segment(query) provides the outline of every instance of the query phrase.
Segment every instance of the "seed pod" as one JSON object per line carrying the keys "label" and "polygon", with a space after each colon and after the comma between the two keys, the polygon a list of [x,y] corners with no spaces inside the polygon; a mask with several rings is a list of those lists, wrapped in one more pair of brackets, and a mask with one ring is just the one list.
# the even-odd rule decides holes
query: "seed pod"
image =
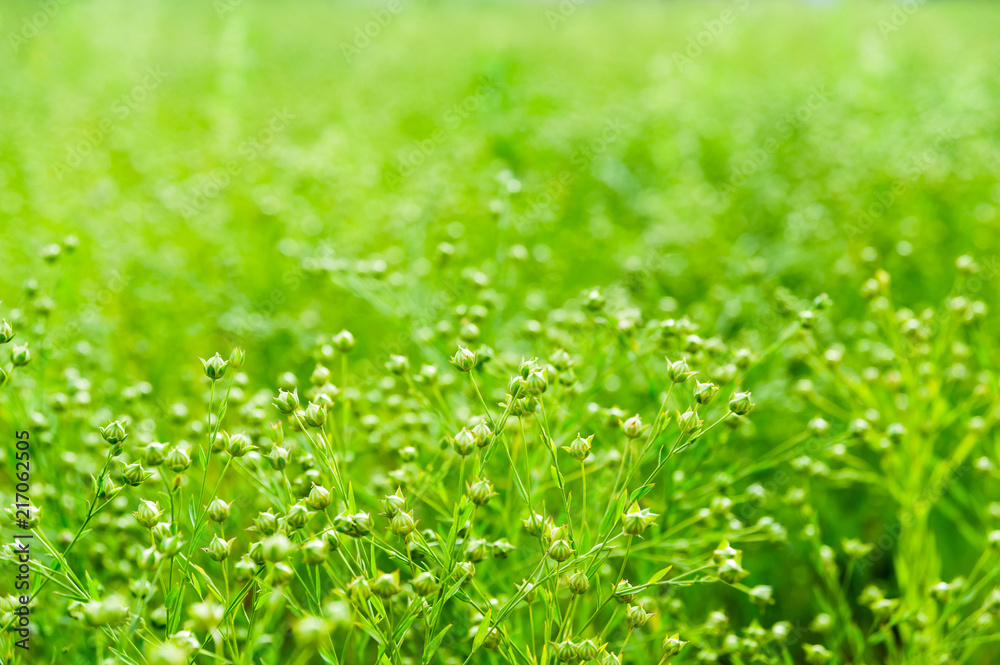
{"label": "seed pod", "polygon": [[729,410],[736,415],[740,416],[744,415],[750,411],[754,405],[751,401],[751,396],[749,392],[738,392],[733,394],[729,403]]}
{"label": "seed pod", "polygon": [[473,563],[468,561],[457,562],[454,568],[453,575],[454,579],[465,579],[473,577],[475,573],[475,567]]}
{"label": "seed pod", "polygon": [[400,355],[390,355],[388,360],[385,364],[387,370],[396,375],[404,375],[409,368],[409,361],[407,357]]}
{"label": "seed pod", "polygon": [[172,471],[176,473],[180,473],[186,470],[191,465],[191,460],[185,449],[180,447],[175,447],[167,456],[165,460],[165,466]]}
{"label": "seed pod", "polygon": [[710,382],[705,383],[697,382],[694,394],[697,403],[701,405],[705,405],[709,404],[719,391],[719,387]]}
{"label": "seed pod", "polygon": [[203,365],[203,369],[206,376],[213,381],[217,381],[221,379],[225,376],[229,361],[223,360],[220,355],[217,353],[208,360],[200,359]]}
{"label": "seed pod", "polygon": [[947,602],[950,598],[952,594],[952,586],[946,582],[941,581],[931,587],[930,592],[931,597],[940,602]]}
{"label": "seed pod", "polygon": [[568,353],[562,349],[558,349],[551,355],[549,359],[552,365],[561,372],[568,370],[571,364],[571,359]]}
{"label": "seed pod", "polygon": [[178,554],[185,544],[184,540],[178,535],[166,537],[156,545],[161,553],[168,557],[172,557]]}
{"label": "seed pod", "polygon": [[595,659],[600,653],[603,647],[600,647],[590,639],[586,639],[579,643],[577,647],[577,658],[578,658],[584,661],[589,661]]}
{"label": "seed pod", "polygon": [[562,449],[568,452],[571,457],[576,460],[582,462],[589,456],[591,449],[591,445],[594,435],[583,439],[579,434],[568,446],[563,446]]}
{"label": "seed pod", "polygon": [[548,550],[548,556],[558,563],[564,562],[573,556],[574,550],[571,544],[562,538],[557,540],[553,541]]}
{"label": "seed pod", "polygon": [[562,662],[572,662],[578,660],[579,658],[577,645],[571,641],[567,640],[559,643],[552,642],[552,652],[556,659]]}
{"label": "seed pod", "polygon": [[455,354],[450,358],[450,362],[463,372],[470,372],[476,366],[477,362],[476,353],[471,351],[466,347],[460,346]]}
{"label": "seed pod", "polygon": [[396,595],[402,590],[398,580],[398,571],[391,574],[386,573],[378,576],[370,583],[370,588],[373,593],[381,598],[386,599]]}
{"label": "seed pod", "polygon": [[159,507],[156,502],[145,500],[140,500],[139,508],[132,514],[138,522],[147,528],[152,529],[157,523],[163,512]]}
{"label": "seed pod", "polygon": [[751,601],[760,606],[763,607],[774,603],[773,596],[773,587],[766,585],[758,585],[749,590],[749,594]]}
{"label": "seed pod", "polygon": [[702,420],[698,416],[696,411],[689,409],[683,413],[677,412],[677,424],[680,431],[684,434],[690,434],[698,432],[704,424]]}
{"label": "seed pod", "polygon": [[337,551],[340,546],[340,540],[337,532],[331,529],[329,529],[321,533],[322,539],[326,542],[330,549],[330,551]]}
{"label": "seed pod", "polygon": [[221,562],[229,557],[232,543],[235,538],[227,541],[215,535],[208,548],[202,548],[214,561]]}
{"label": "seed pod", "polygon": [[325,487],[318,485],[313,485],[306,500],[306,504],[313,510],[318,511],[324,510],[332,504],[333,498],[330,492]]}
{"label": "seed pod", "polygon": [[275,445],[271,450],[267,457],[272,467],[276,470],[280,471],[287,467],[289,456],[289,451],[281,446]]}
{"label": "seed pod", "polygon": [[308,541],[302,545],[302,549],[303,561],[308,564],[313,565],[321,563],[327,559],[330,549],[328,545],[324,540],[314,539]]}
{"label": "seed pod", "polygon": [[456,452],[463,457],[469,455],[475,450],[477,442],[474,434],[464,427],[459,433],[455,435],[453,447]]}
{"label": "seed pod", "polygon": [[732,558],[738,562],[741,560],[742,552],[732,547],[727,540],[723,540],[717,549],[713,551],[713,561],[716,565],[720,565],[725,561]]}
{"label": "seed pod", "polygon": [[222,430],[216,433],[212,441],[211,448],[211,452],[221,452],[226,450],[229,444],[230,438],[229,434],[226,431]]}
{"label": "seed pod", "polygon": [[826,649],[823,645],[803,644],[803,650],[805,654],[805,662],[811,665],[824,665],[829,662],[833,657],[833,653]]}
{"label": "seed pod", "polygon": [[536,396],[544,393],[547,389],[548,382],[546,378],[543,370],[532,370],[524,381],[524,388],[528,393]]}
{"label": "seed pod", "polygon": [[473,503],[478,506],[485,506],[493,496],[496,496],[491,483],[485,479],[481,479],[467,486],[470,498]]}
{"label": "seed pod", "polygon": [[361,577],[356,577],[347,584],[346,595],[350,600],[358,604],[365,604],[371,595],[371,590],[367,581]]}
{"label": "seed pod", "polygon": [[217,498],[207,507],[206,512],[208,518],[215,522],[221,523],[229,517],[232,503],[233,502],[227,503],[221,499]]}
{"label": "seed pod", "polygon": [[674,635],[665,638],[662,645],[663,652],[668,658],[678,654],[688,642],[679,639],[679,634]]}
{"label": "seed pod", "polygon": [[635,599],[636,595],[634,589],[628,580],[624,579],[613,587],[612,591],[612,595],[619,604],[625,604],[630,603]]}
{"label": "seed pod", "polygon": [[290,529],[297,530],[302,528],[308,523],[310,516],[307,508],[301,504],[298,503],[291,506],[285,516],[284,521]]}
{"label": "seed pod", "polygon": [[629,605],[626,610],[626,623],[630,630],[643,627],[652,615],[645,610],[642,606],[633,605]]}
{"label": "seed pod", "polygon": [[312,401],[306,408],[303,417],[303,419],[308,426],[316,428],[322,427],[325,424],[327,416],[326,408]]}
{"label": "seed pod", "polygon": [[292,627],[292,632],[298,647],[310,650],[318,650],[323,644],[330,634],[330,626],[327,621],[321,618],[313,616],[306,616],[297,620]]}
{"label": "seed pod", "polygon": [[523,528],[532,536],[538,536],[542,533],[545,526],[545,519],[537,513],[531,513],[528,518],[522,520]]}
{"label": "seed pod", "polygon": [[696,375],[696,372],[691,371],[686,360],[682,359],[672,362],[667,358],[668,365],[667,370],[667,377],[674,383],[684,383],[692,377]]}
{"label": "seed pod", "polygon": [[162,443],[155,442],[148,444],[144,451],[144,462],[148,465],[154,467],[159,466],[164,463],[165,460],[163,451],[166,445]]}
{"label": "seed pod", "polygon": [[15,367],[25,366],[30,362],[31,354],[27,344],[20,345],[19,344],[12,345],[11,360]]}
{"label": "seed pod", "polygon": [[394,494],[386,495],[382,502],[385,515],[390,518],[394,517],[397,513],[405,508],[405,498],[402,494],[401,489],[399,487]]}
{"label": "seed pod", "polygon": [[467,541],[464,553],[466,560],[476,564],[488,557],[490,552],[490,545],[486,540],[478,538],[474,538]]}
{"label": "seed pod", "polygon": [[359,512],[352,515],[344,513],[337,515],[334,519],[334,528],[339,532],[355,538],[360,538],[371,532],[371,519],[368,513]]}
{"label": "seed pod", "polygon": [[473,435],[475,436],[477,447],[482,448],[486,447],[491,442],[492,432],[484,419],[471,430]]}
{"label": "seed pod", "polygon": [[638,536],[642,534],[648,526],[654,522],[658,514],[653,513],[647,508],[640,509],[636,501],[622,516],[621,521],[624,533],[630,536]]}
{"label": "seed pod", "polygon": [[439,585],[433,574],[427,571],[424,571],[414,578],[411,583],[417,594],[423,597],[429,596],[437,592]]}
{"label": "seed pod", "polygon": [[[501,633],[495,628],[486,627],[487,634],[482,643],[485,648],[490,649],[495,649],[499,646],[501,639]],[[479,626],[477,630],[483,629],[483,626]]]}
{"label": "seed pod", "polygon": [[107,443],[114,445],[122,443],[128,436],[124,429],[123,421],[111,421],[104,427],[98,429]]}
{"label": "seed pod", "polygon": [[590,581],[586,574],[583,571],[578,570],[571,572],[567,579],[567,585],[571,592],[572,593],[578,595],[585,593],[590,587]]}
{"label": "seed pod", "polygon": [[273,565],[272,570],[273,581],[277,584],[284,584],[290,581],[295,571],[288,565],[282,562],[278,562]]}
{"label": "seed pod", "polygon": [[438,370],[436,366],[429,364],[422,364],[416,378],[421,382],[428,385],[435,385],[438,381]]}
{"label": "seed pod", "polygon": [[278,395],[273,401],[274,406],[283,414],[289,414],[294,412],[299,406],[299,400],[296,388],[289,392],[280,388]]}
{"label": "seed pod", "polygon": [[351,351],[355,344],[355,338],[348,330],[343,330],[332,337],[332,341],[336,349],[342,353],[347,353]]}
{"label": "seed pod", "polygon": [[151,534],[155,542],[157,543],[161,542],[164,538],[172,536],[174,534],[169,523],[160,521],[162,522],[157,522],[151,530]]}
{"label": "seed pod", "polygon": [[592,289],[585,294],[583,303],[585,308],[595,313],[601,311],[607,302],[605,298],[599,289]]}
{"label": "seed pod", "polygon": [[113,594],[105,599],[92,601],[84,604],[82,608],[82,615],[85,622],[91,627],[96,628],[121,624],[127,619],[129,612],[126,600],[118,594]]}
{"label": "seed pod", "polygon": [[232,351],[228,362],[231,367],[235,370],[241,369],[245,362],[245,350],[239,346],[235,346]]}
{"label": "seed pod", "polygon": [[503,538],[493,542],[491,547],[492,557],[495,559],[506,559],[510,551],[514,550],[515,546],[509,542],[506,538]]}
{"label": "seed pod", "polygon": [[263,542],[253,542],[248,549],[248,556],[252,562],[258,566],[261,566],[267,561],[264,555]]}
{"label": "seed pod", "polygon": [[160,556],[154,547],[151,547],[141,550],[137,558],[137,563],[140,569],[146,571],[150,571],[154,569],[158,561]]}
{"label": "seed pod", "polygon": [[639,415],[636,415],[623,421],[619,421],[620,426],[621,426],[626,437],[630,439],[634,439],[640,436],[647,426],[644,426]]}
{"label": "seed pod", "polygon": [[133,487],[141,485],[151,474],[145,472],[142,467],[141,463],[137,462],[125,466],[123,473],[123,478],[126,484]]}
{"label": "seed pod", "polygon": [[292,544],[288,538],[282,534],[277,534],[267,538],[261,543],[262,547],[261,553],[265,561],[273,563],[285,560],[292,548]]}
{"label": "seed pod", "polygon": [[254,530],[263,535],[268,536],[272,535],[276,532],[278,524],[276,516],[268,511],[266,511],[259,514],[257,518],[254,521]]}
{"label": "seed pod", "polygon": [[390,531],[399,537],[404,538],[415,530],[416,523],[411,512],[407,512],[399,511],[391,518],[389,527]]}
{"label": "seed pod", "polygon": [[734,584],[745,578],[749,573],[734,559],[728,559],[718,566],[718,576],[724,581],[730,584]]}
{"label": "seed pod", "polygon": [[519,584],[515,585],[519,594],[522,594],[522,598],[525,603],[530,604],[537,598],[538,592],[536,585],[526,580]]}
{"label": "seed pod", "polygon": [[241,458],[251,451],[255,449],[246,433],[239,433],[231,436],[227,445],[227,451],[233,458]]}
{"label": "seed pod", "polygon": [[0,320],[0,345],[10,342],[16,334],[6,319]]}

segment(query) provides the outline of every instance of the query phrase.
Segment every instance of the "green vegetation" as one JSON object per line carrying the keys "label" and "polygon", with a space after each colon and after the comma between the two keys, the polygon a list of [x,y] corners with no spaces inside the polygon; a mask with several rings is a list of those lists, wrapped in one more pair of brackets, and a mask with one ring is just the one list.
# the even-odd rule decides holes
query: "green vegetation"
{"label": "green vegetation", "polygon": [[[479,664],[988,664],[1000,657],[1000,511],[996,302],[1000,236],[1000,14],[988,3],[691,3],[339,4],[217,0],[213,3],[11,2],[0,8],[0,319],[0,498],[11,507],[3,526],[0,663]],[[19,581],[15,535],[30,536],[29,573]]]}

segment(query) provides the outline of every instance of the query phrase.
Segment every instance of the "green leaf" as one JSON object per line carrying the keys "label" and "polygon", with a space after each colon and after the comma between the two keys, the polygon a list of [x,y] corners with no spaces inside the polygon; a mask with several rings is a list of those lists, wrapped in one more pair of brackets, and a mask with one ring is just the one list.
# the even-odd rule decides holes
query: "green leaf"
{"label": "green leaf", "polygon": [[102,594],[101,593],[101,585],[90,577],[89,572],[85,572],[85,577],[87,584],[88,590],[91,598],[100,598]]}
{"label": "green leaf", "polygon": [[425,645],[421,664],[426,665],[430,663],[433,656],[440,646],[445,636],[451,628],[452,624],[448,624]]}
{"label": "green leaf", "polygon": [[493,611],[492,607],[488,609],[486,614],[480,623],[472,647],[472,652],[478,651],[489,633],[491,620]]}
{"label": "green leaf", "polygon": [[561,474],[558,469],[555,465],[550,465],[550,471],[553,478],[557,485],[561,490],[564,489],[564,482]]}
{"label": "green leaf", "polygon": [[632,492],[629,498],[629,503],[633,503],[638,501],[649,493],[653,489],[654,485],[652,483],[641,486]]}
{"label": "green leaf", "polygon": [[615,508],[606,514],[602,519],[599,525],[598,532],[600,534],[608,533],[608,531],[619,517],[628,499],[628,495],[624,492],[622,492],[617,500]]}
{"label": "green leaf", "polygon": [[673,566],[672,565],[664,568],[658,571],[652,576],[648,582],[649,585],[654,585],[659,581],[671,570]]}

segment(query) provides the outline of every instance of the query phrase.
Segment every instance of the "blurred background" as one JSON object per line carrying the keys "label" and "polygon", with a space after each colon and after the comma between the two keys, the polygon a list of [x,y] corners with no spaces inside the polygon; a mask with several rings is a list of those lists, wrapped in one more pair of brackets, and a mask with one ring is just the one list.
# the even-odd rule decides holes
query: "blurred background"
{"label": "blurred background", "polygon": [[614,282],[677,306],[713,307],[721,330],[767,322],[769,294],[780,285],[803,293],[856,288],[847,278],[864,262],[887,261],[909,296],[935,301],[950,288],[951,257],[967,251],[990,255],[997,243],[1000,18],[990,2],[931,2],[914,6],[885,3],[711,2],[336,3],[217,0],[210,2],[5,2],[1,10],[6,48],[0,49],[0,226],[4,304],[14,305],[26,280],[42,280],[38,250],[73,234],[79,243],[53,293],[52,326],[75,325],[121,369],[170,377],[174,361],[163,347],[189,358],[227,337],[278,363],[315,332],[393,322],[447,281],[433,260],[440,242],[454,247],[453,268],[502,270],[513,261],[524,261],[524,279],[486,338],[589,287]]}

